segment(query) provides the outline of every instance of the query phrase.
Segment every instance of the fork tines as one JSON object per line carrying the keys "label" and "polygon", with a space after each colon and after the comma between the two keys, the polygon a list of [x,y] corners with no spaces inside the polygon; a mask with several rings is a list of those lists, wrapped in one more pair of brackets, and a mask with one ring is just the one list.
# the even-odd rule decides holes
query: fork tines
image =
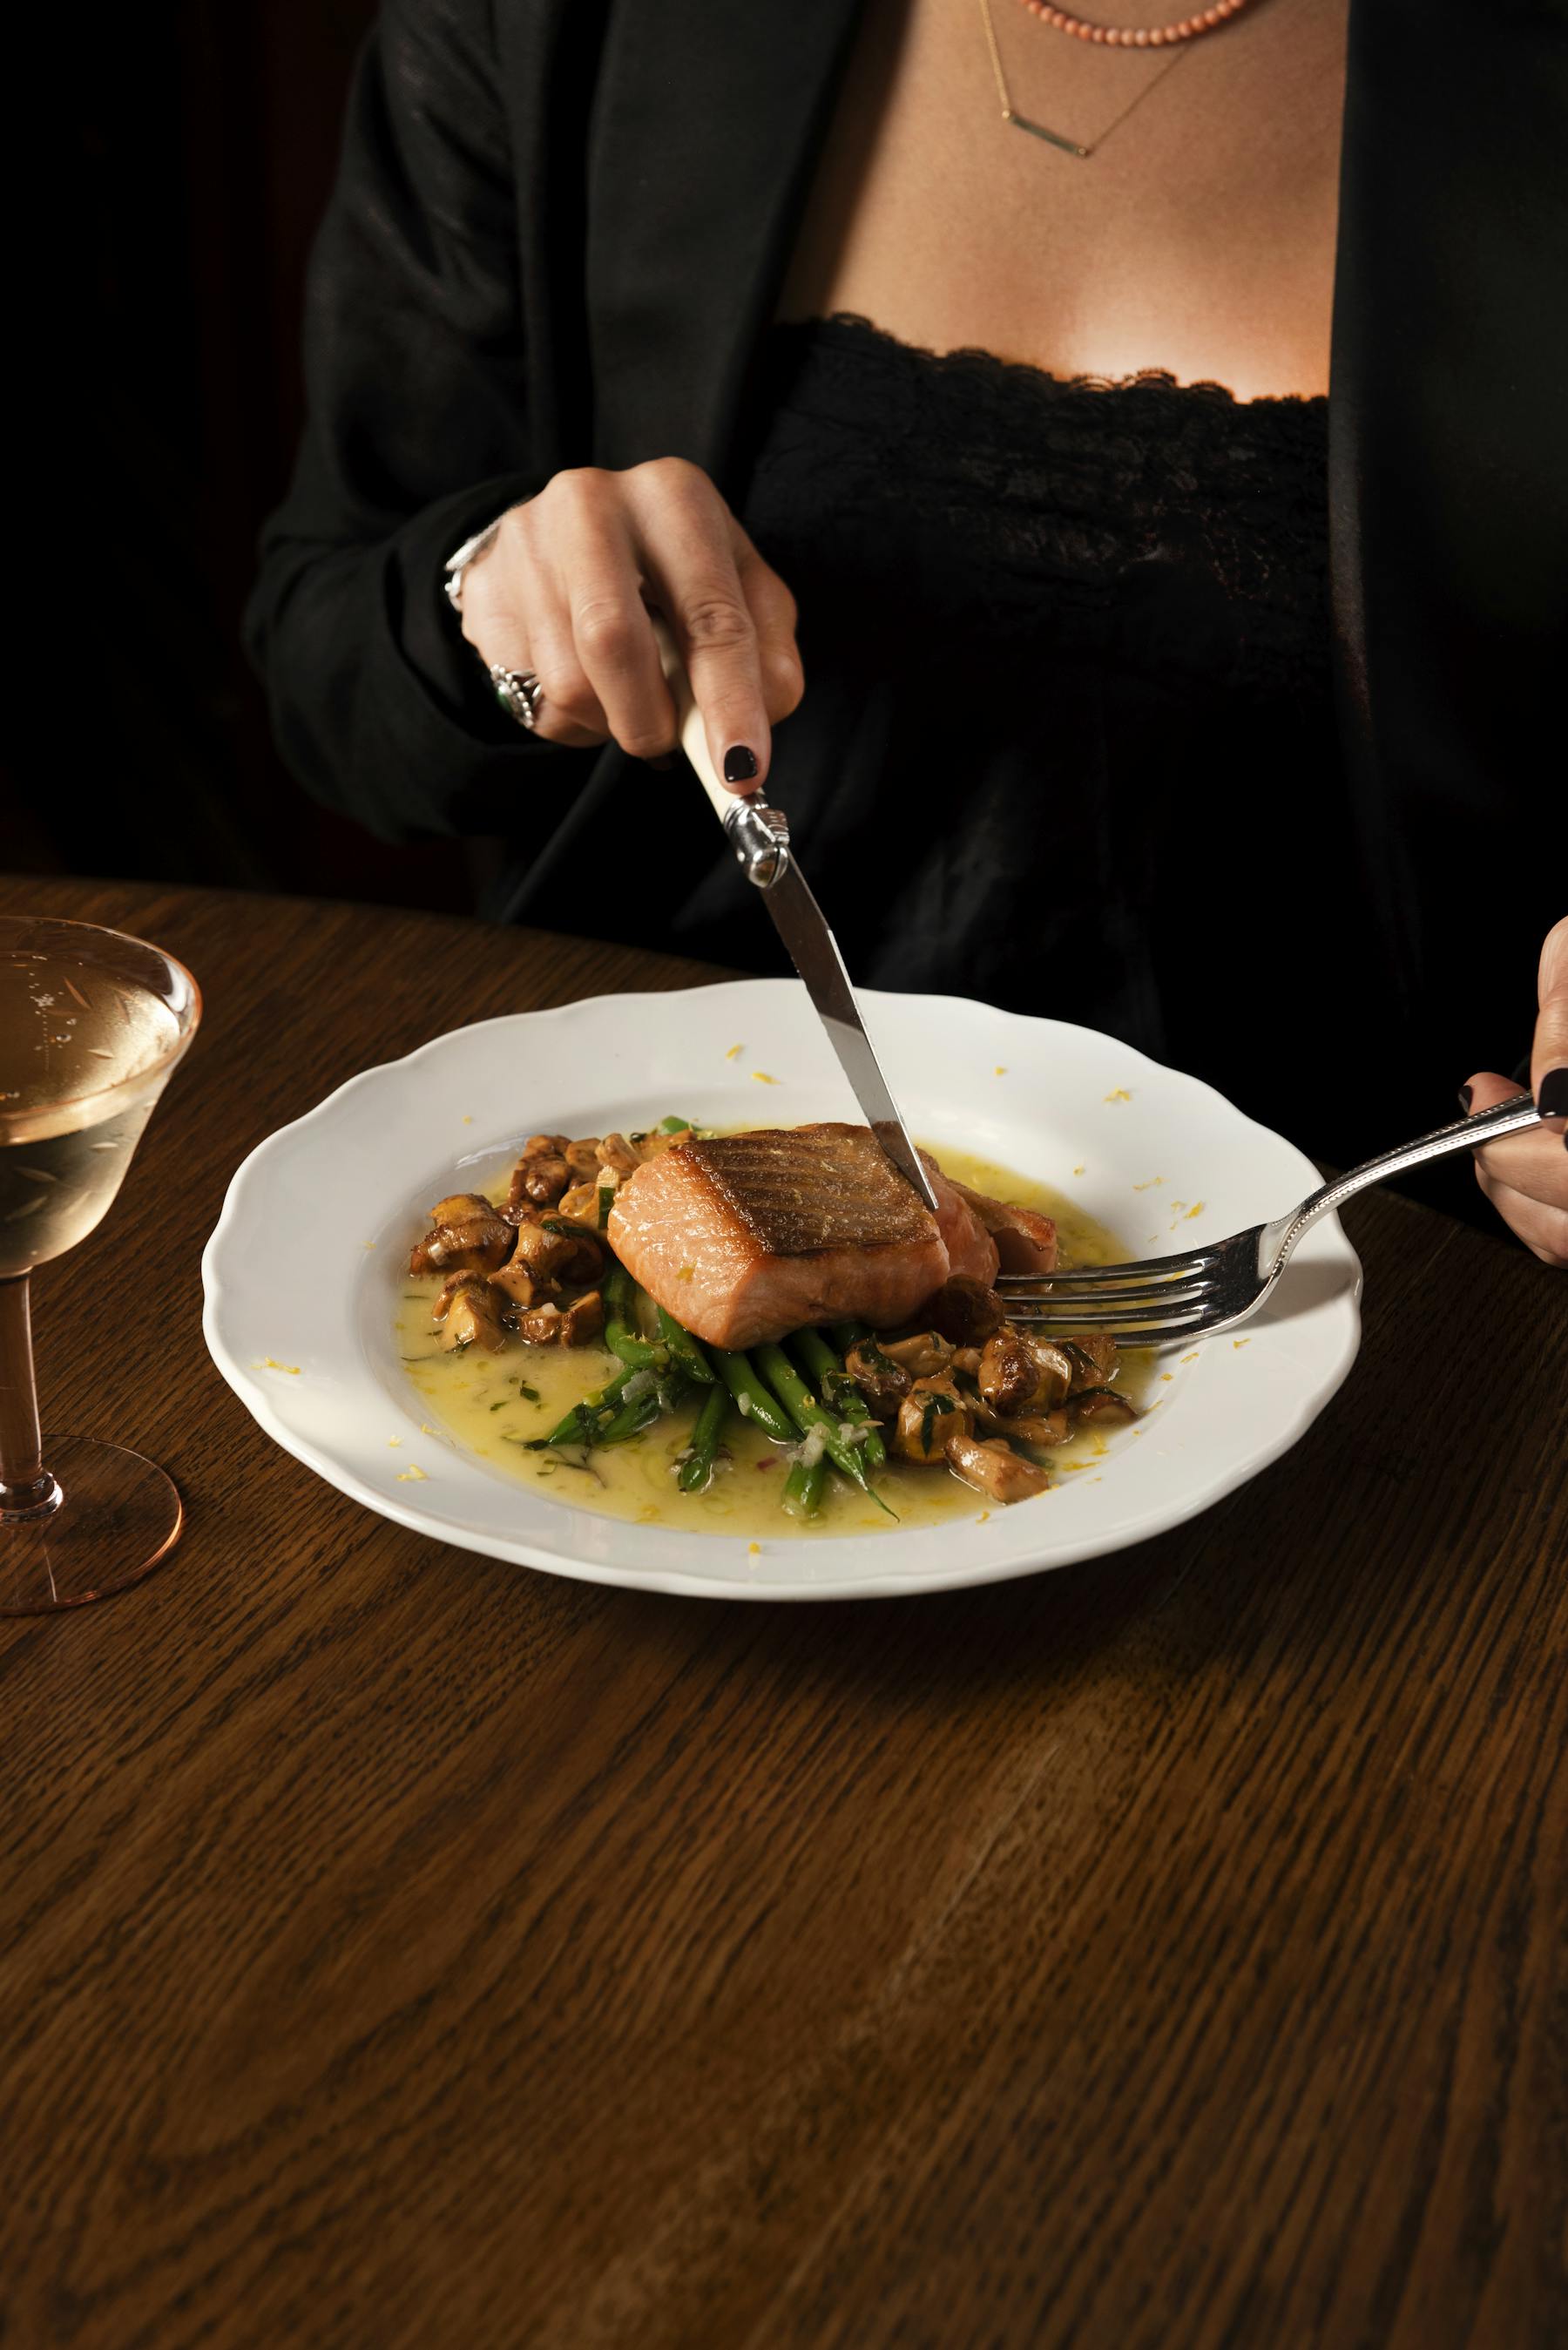
{"label": "fork tines", "polygon": [[1002,1274],[994,1284],[1005,1301],[1010,1320],[1025,1326],[1116,1331],[1142,1346],[1169,1343],[1188,1333],[1213,1306],[1220,1286],[1218,1252],[1210,1250],[1169,1259],[1064,1270],[1052,1274]]}

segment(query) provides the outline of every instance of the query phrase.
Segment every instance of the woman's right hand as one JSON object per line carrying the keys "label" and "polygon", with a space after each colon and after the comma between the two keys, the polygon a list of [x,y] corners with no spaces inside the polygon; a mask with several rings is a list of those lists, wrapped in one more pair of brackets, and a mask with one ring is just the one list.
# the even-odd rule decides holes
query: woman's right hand
{"label": "woman's right hand", "polygon": [[742,795],[768,775],[772,726],[796,708],[804,689],[793,596],[775,572],[763,560],[706,473],[686,460],[663,457],[619,472],[589,467],[559,472],[536,495],[505,514],[493,542],[463,572],[461,616],[463,633],[487,664],[535,674],[541,690],[536,733],[563,745],[591,745],[612,738],[633,757],[656,761],[677,747],[677,717],[650,625],[649,604],[667,619],[685,660],[716,771]]}

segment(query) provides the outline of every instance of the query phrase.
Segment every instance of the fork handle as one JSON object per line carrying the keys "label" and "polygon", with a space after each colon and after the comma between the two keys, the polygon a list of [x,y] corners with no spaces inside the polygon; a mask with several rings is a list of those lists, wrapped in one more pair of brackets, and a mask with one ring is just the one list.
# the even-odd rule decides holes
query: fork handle
{"label": "fork handle", "polygon": [[1418,1165],[1543,1123],[1530,1093],[1520,1093],[1485,1111],[1470,1114],[1354,1168],[1308,1196],[1297,1210],[1267,1231],[1277,1243],[1259,1270],[1266,1272],[1283,1260],[1307,1228],[1357,1193]]}

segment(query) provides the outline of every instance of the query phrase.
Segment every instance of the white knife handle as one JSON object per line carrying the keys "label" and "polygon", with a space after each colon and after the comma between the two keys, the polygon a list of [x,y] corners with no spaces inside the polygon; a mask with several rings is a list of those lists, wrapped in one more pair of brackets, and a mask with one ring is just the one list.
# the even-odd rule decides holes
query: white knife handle
{"label": "white knife handle", "polygon": [[650,616],[664,672],[676,707],[681,745],[720,820],[726,822],[738,799],[746,797],[725,785],[713,764],[708,746],[703,719],[695,701],[685,665],[668,623],[658,614]]}
{"label": "white knife handle", "polygon": [[711,759],[703,719],[695,701],[684,662],[667,622],[657,612],[650,615],[660,660],[677,712],[681,745],[749,879],[764,889],[781,876],[788,862],[789,842],[787,821],[781,813],[769,806],[760,786],[746,794],[725,785]]}

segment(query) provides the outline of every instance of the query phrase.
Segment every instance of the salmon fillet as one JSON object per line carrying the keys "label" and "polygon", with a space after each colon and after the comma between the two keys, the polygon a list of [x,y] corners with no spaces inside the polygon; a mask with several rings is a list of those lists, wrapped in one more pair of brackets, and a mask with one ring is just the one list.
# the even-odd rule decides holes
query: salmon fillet
{"label": "salmon fillet", "polygon": [[932,1179],[943,1212],[936,1218],[889,1163],[868,1128],[822,1123],[791,1129],[754,1131],[678,1145],[642,1165],[619,1189],[610,1212],[607,1236],[619,1259],[656,1301],[704,1341],[729,1348],[745,1348],[805,1326],[854,1317],[885,1328],[909,1317],[956,1271],[989,1281],[997,1270],[996,1249],[971,1207],[943,1179]]}
{"label": "salmon fillet", "polygon": [[1053,1218],[1020,1204],[997,1201],[950,1178],[941,1180],[972,1211],[994,1245],[1000,1271],[1009,1274],[1050,1273],[1057,1266],[1057,1228]]}

